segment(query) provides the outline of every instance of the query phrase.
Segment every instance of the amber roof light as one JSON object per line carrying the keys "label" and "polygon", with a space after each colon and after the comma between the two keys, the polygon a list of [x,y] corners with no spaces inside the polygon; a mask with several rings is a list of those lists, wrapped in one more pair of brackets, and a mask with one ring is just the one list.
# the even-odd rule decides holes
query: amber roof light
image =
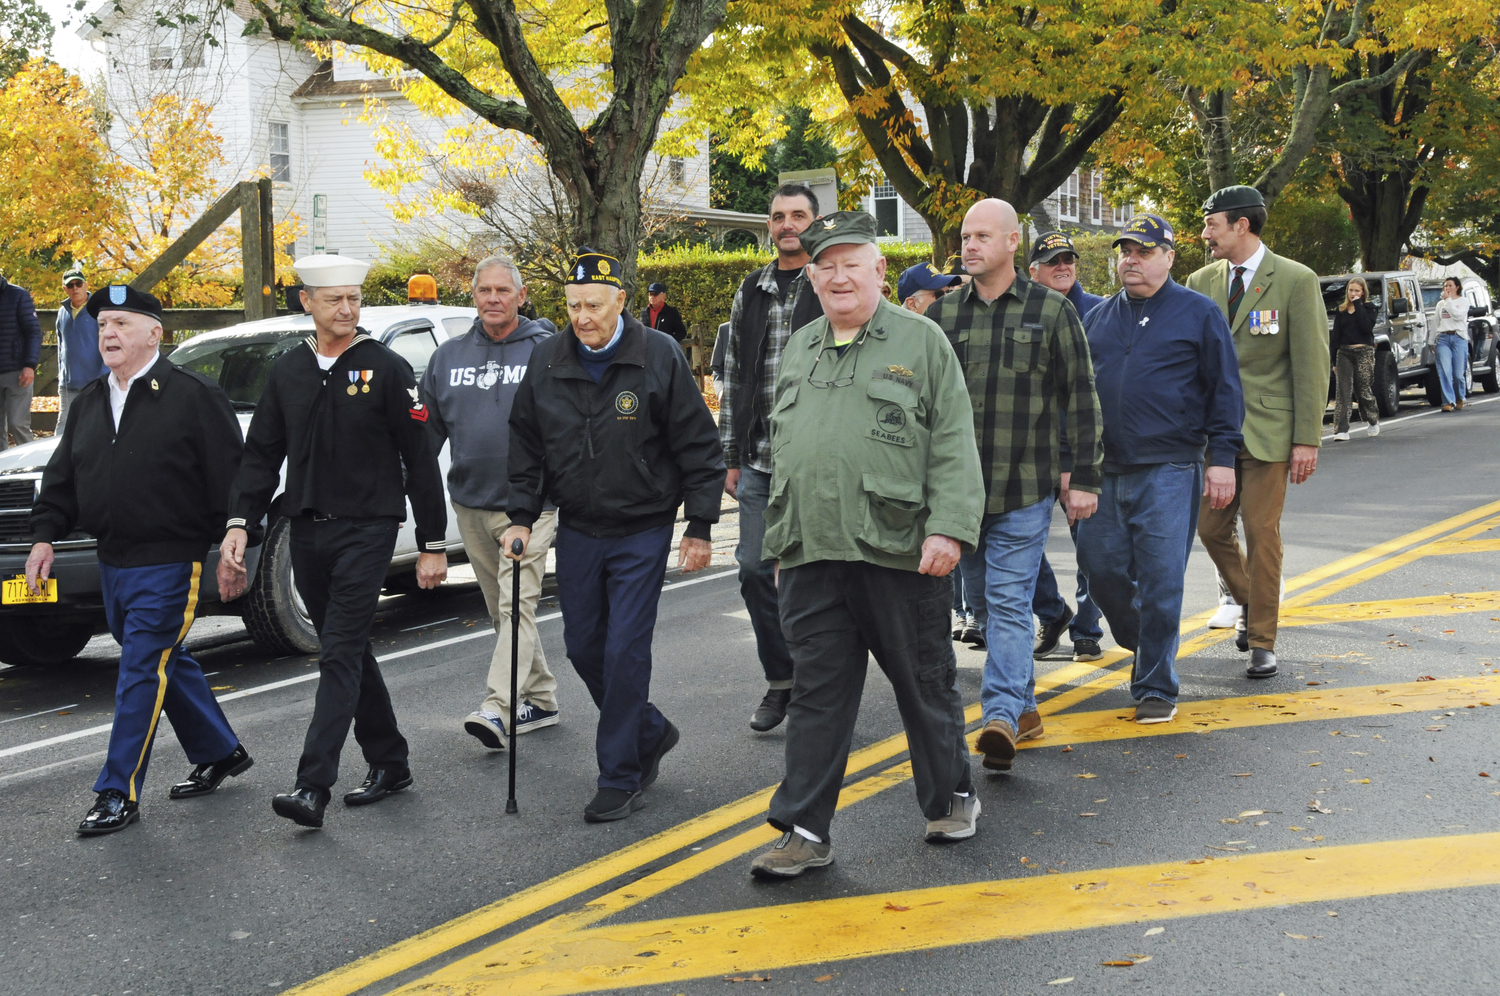
{"label": "amber roof light", "polygon": [[438,304],[438,298],[437,285],[434,276],[419,273],[411,276],[408,282],[408,299],[410,303],[431,304]]}

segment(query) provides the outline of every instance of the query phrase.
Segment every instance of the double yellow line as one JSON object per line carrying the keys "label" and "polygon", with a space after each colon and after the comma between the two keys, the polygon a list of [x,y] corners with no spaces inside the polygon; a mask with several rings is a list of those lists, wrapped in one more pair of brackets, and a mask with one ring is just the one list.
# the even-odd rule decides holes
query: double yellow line
{"label": "double yellow line", "polygon": [[[592,890],[750,820],[763,817],[775,786],[771,786],[334,970],[287,991],[284,996],[347,996]],[[764,824],[741,833],[575,910],[551,919],[513,939],[569,934],[701,874],[772,840],[778,834]],[[1302,605],[1436,551],[1429,541],[1487,517],[1500,515],[1500,502],[1494,502],[1385,542],[1287,581],[1287,593],[1311,589],[1283,604]],[[1099,662],[1067,665],[1037,679],[1037,693],[1058,692],[1039,706],[1043,716],[1051,716],[1129,681],[1129,669],[1106,670],[1130,655],[1116,647]],[[843,788],[840,809],[904,782],[911,776],[910,762],[903,762]],[[881,763],[907,751],[905,734],[898,734],[850,754],[846,776]],[[1227,638],[1227,631],[1189,638],[1180,647],[1181,658]],[[1178,723],[1150,729],[1131,724],[1130,736],[1187,732]],[[483,963],[470,964],[483,954],[454,963],[439,976],[483,967]],[[1203,626],[1212,610],[1185,619],[1182,628],[1184,635]],[[1500,518],[1447,539],[1460,542],[1500,523]],[[1073,688],[1058,690],[1103,669],[1103,674]],[[978,704],[965,711],[968,723],[980,718]],[[1331,579],[1360,568],[1357,580]],[[1077,722],[1070,717],[1063,722],[1070,728]]]}

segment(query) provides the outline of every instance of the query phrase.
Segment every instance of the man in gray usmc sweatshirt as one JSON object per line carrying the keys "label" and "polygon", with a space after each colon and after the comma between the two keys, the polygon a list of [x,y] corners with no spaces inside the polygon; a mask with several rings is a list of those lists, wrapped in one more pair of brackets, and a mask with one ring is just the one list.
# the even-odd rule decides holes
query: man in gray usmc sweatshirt
{"label": "man in gray usmc sweatshirt", "polygon": [[553,333],[545,325],[518,315],[527,295],[519,270],[511,260],[494,255],[478,263],[473,280],[473,296],[479,314],[468,333],[441,344],[432,356],[421,381],[421,394],[429,409],[428,427],[450,446],[449,493],[466,552],[482,591],[498,637],[488,675],[486,696],[480,708],[465,718],[464,729],[489,749],[504,749],[509,734],[511,611],[519,611],[517,735],[558,723],[557,686],[537,634],[535,617],[548,551],[556,531],[556,509],[548,509],[535,524],[521,564],[520,606],[512,607],[511,562],[501,557],[500,540],[507,528],[509,415],[535,346]]}

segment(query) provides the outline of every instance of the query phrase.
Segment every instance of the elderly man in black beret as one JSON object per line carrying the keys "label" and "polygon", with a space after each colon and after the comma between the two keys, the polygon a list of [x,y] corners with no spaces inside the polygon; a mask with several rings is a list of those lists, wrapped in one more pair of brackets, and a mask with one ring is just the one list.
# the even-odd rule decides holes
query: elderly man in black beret
{"label": "elderly man in black beret", "polygon": [[597,734],[598,791],[583,813],[589,823],[624,819],[644,804],[642,792],[656,780],[661,758],[679,742],[679,731],[649,700],[652,635],[678,507],[685,504],[686,527],[677,563],[689,572],[710,564],[710,525],[718,520],[725,469],[717,430],[682,351],[667,335],[648,329],[624,312],[627,300],[618,259],[581,248],[565,287],[570,325],[536,346],[510,414],[509,480],[511,525],[500,544],[512,560],[514,542],[530,543],[530,530],[549,500],[557,506],[556,567],[567,654],[600,710]]}
{"label": "elderly man in black beret", "polygon": [[86,308],[98,321],[99,347],[109,374],[88,384],[72,403],[68,429],[48,462],[30,521],[35,543],[26,564],[26,582],[33,595],[55,601],[53,544],[79,527],[97,537],[102,591],[110,631],[121,647],[115,714],[105,764],[94,787],[98,798],[77,830],[85,836],[120,831],[140,818],[139,799],[160,717],[164,711],[195,770],[169,791],[173,800],[208,794],[253,764],[212,693],[198,664],[182,646],[201,599],[215,588],[202,569],[226,514],[230,486],[241,460],[242,435],[231,404],[216,382],[173,364],[159,354],[163,315],[157,298],[120,284],[95,291]]}

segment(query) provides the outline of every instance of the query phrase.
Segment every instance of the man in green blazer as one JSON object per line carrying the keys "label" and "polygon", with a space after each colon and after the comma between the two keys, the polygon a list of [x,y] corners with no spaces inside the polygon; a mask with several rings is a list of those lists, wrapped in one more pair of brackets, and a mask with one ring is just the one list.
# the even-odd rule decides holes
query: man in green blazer
{"label": "man in green blazer", "polygon": [[[1214,192],[1204,204],[1203,240],[1216,261],[1190,275],[1185,286],[1211,297],[1223,310],[1231,327],[1238,357],[1245,404],[1244,449],[1237,458],[1235,499],[1222,509],[1213,509],[1205,497],[1200,510],[1199,536],[1242,612],[1236,634],[1238,649],[1252,653],[1246,675],[1253,678],[1270,677],[1278,671],[1274,650],[1279,612],[1282,553],[1280,523],[1287,483],[1303,484],[1316,469],[1330,368],[1327,318],[1316,273],[1305,266],[1270,252],[1259,239],[1268,213],[1261,193],[1250,186],[1231,186]],[[1235,527],[1236,515],[1244,519],[1246,549],[1241,551]]]}

